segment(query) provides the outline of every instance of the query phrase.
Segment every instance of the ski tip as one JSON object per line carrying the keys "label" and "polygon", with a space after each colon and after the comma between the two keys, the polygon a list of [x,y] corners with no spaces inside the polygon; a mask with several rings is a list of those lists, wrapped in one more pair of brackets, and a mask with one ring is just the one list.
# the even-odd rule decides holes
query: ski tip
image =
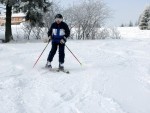
{"label": "ski tip", "polygon": [[70,72],[68,71],[65,73],[70,74]]}

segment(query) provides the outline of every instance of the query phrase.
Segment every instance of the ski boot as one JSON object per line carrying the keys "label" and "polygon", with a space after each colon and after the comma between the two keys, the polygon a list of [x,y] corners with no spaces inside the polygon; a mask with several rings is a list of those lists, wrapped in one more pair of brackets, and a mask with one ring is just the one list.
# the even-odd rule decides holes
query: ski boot
{"label": "ski boot", "polygon": [[64,64],[63,63],[59,63],[59,70],[64,70]]}
{"label": "ski boot", "polygon": [[52,68],[51,63],[52,62],[47,62],[45,66],[47,68]]}

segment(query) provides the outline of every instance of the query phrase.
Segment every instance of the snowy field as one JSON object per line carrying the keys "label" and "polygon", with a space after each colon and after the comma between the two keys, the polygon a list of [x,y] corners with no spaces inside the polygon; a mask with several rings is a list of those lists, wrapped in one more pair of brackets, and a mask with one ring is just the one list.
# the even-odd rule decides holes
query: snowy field
{"label": "snowy field", "polygon": [[[80,66],[79,64],[66,48],[65,68],[69,70],[71,74],[66,74],[62,72],[51,72],[43,68],[46,62],[47,56],[52,45],[49,45],[43,55],[34,69],[32,68],[37,58],[46,45],[46,43],[38,42],[40,43],[14,43],[4,44],[0,43],[0,113],[150,113],[150,52],[150,31],[141,31],[137,28],[118,28],[122,35],[122,39],[118,40],[113,40],[109,39],[105,40],[85,41],[68,41],[67,43],[68,47],[72,50],[82,63],[84,66]],[[57,53],[52,64],[53,67],[58,67],[58,53]]]}

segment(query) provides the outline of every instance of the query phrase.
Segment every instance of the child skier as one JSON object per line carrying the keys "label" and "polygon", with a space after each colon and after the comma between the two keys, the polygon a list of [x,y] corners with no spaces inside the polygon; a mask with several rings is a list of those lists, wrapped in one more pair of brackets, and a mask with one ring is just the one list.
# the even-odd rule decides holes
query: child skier
{"label": "child skier", "polygon": [[48,32],[48,37],[50,38],[49,41],[52,41],[52,46],[47,59],[46,67],[48,68],[52,68],[52,67],[51,63],[55,54],[57,50],[57,46],[59,49],[59,69],[64,70],[64,66],[65,52],[65,43],[67,39],[70,35],[70,31],[68,25],[64,22],[63,21],[63,16],[61,14],[57,14],[55,17],[55,22],[53,23],[52,24]]}

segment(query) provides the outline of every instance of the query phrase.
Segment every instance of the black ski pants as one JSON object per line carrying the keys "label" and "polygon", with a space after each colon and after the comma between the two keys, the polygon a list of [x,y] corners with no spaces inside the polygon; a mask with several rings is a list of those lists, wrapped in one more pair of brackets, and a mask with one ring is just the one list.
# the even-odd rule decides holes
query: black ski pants
{"label": "black ski pants", "polygon": [[52,62],[54,56],[56,53],[58,47],[59,49],[59,63],[64,63],[65,54],[64,49],[65,51],[65,44],[58,43],[52,42],[52,47],[48,56],[47,61]]}

